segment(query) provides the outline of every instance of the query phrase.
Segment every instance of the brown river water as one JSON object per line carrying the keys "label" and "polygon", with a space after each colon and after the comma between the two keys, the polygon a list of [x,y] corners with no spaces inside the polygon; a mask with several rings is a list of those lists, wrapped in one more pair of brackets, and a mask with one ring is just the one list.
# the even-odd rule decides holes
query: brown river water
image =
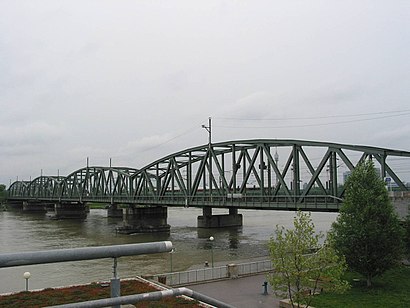
{"label": "brown river water", "polygon": [[[182,271],[211,259],[211,245],[213,245],[214,261],[231,263],[237,260],[248,260],[268,256],[267,243],[277,224],[290,228],[293,224],[294,212],[279,211],[239,210],[243,215],[243,226],[239,228],[215,229],[196,229],[197,216],[202,214],[202,210],[194,208],[168,208],[168,222],[171,226],[171,234],[135,234],[131,235],[117,234],[115,228],[122,225],[122,219],[107,218],[105,209],[92,209],[85,221],[67,220],[52,220],[46,215],[28,214],[17,211],[0,211],[0,253],[6,253],[55,249],[151,242],[168,240],[172,242],[175,250],[171,257],[169,253],[118,258],[118,276],[124,278],[169,272],[172,264],[173,271]],[[100,281],[108,281],[112,276],[113,259],[100,259],[98,260],[80,261],[5,268],[0,268],[0,293],[21,291],[25,289],[24,272],[28,271],[32,274],[29,283],[29,289],[37,289]],[[318,231],[327,231],[338,215],[334,213],[312,213],[312,218]],[[227,213],[222,210],[214,210],[214,214]],[[214,237],[212,244],[209,240],[210,235]]]}

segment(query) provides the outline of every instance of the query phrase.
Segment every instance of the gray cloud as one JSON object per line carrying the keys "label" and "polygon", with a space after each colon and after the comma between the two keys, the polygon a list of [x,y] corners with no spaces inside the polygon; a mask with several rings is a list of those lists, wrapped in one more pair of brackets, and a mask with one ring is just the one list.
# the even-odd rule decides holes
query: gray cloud
{"label": "gray cloud", "polygon": [[[405,2],[387,3],[383,1],[319,1],[313,2],[265,1],[240,2],[228,1],[208,1],[200,3],[184,0],[168,2],[114,1],[97,0],[83,1],[6,1],[0,3],[0,182],[8,183],[9,179],[35,177],[40,170],[66,173],[84,166],[86,157],[97,164],[108,163],[110,157],[119,164],[137,168],[144,164],[181,149],[206,143],[208,134],[201,128],[209,116],[214,117],[214,141],[250,138],[293,138],[385,146],[410,150],[410,143],[406,137],[408,116],[317,126],[310,125],[330,122],[324,117],[331,115],[344,115],[408,109],[410,74],[409,50],[410,24],[408,17],[409,9]],[[309,116],[325,119],[307,120],[291,120]],[[228,117],[243,119],[238,121],[222,119]],[[284,120],[266,121],[270,118]],[[258,119],[252,122],[245,119]]]}

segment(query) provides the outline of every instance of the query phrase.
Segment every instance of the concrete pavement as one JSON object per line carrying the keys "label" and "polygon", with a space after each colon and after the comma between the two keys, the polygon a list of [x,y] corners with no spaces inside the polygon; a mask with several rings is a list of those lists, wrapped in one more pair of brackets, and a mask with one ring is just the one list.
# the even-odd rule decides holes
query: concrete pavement
{"label": "concrete pavement", "polygon": [[210,282],[185,286],[188,288],[203,294],[214,298],[238,308],[256,308],[279,307],[279,299],[274,296],[271,288],[268,284],[268,295],[263,294],[264,290],[263,283],[266,281],[265,274],[257,274],[259,275],[247,276],[241,278]]}

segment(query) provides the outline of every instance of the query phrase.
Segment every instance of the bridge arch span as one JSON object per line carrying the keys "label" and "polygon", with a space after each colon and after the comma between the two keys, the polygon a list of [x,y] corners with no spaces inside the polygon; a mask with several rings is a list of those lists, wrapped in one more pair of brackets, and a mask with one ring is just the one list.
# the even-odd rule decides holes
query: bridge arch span
{"label": "bridge arch span", "polygon": [[132,175],[139,171],[138,169],[126,167],[115,167],[89,166],[76,170],[64,178],[60,186],[59,198],[62,200],[76,200],[81,202],[86,201],[90,201],[112,203],[115,201],[126,201],[130,199],[132,189],[130,180]]}
{"label": "bridge arch span", "polygon": [[[242,226],[242,214],[238,214],[238,209],[329,211],[338,212],[344,197],[344,179],[361,161],[372,159],[382,178],[389,179],[390,188],[401,193],[402,202],[407,208],[406,199],[410,196],[408,183],[404,179],[410,177],[409,164],[404,168],[403,160],[410,162],[410,152],[376,147],[301,140],[259,139],[256,140],[239,140],[200,145],[171,154],[150,163],[140,169],[121,167],[88,166],[77,170],[65,177],[41,176],[29,182],[19,181],[12,184],[7,192],[9,201],[21,202],[33,207],[49,202],[53,204],[56,217],[86,217],[86,202],[98,202],[111,204],[109,210],[115,215],[123,216],[124,226],[118,231],[127,233],[140,232],[169,232],[170,227],[167,223],[167,207],[172,206],[199,207],[203,209],[203,215],[198,217],[198,227]],[[212,215],[212,208],[229,208],[229,215]],[[127,209],[118,208],[117,204],[128,204]]]}
{"label": "bridge arch span", "polygon": [[260,139],[258,140],[241,140],[207,144],[191,148],[168,155],[145,166],[132,176],[133,198],[137,203],[152,204],[202,206],[207,203],[216,206],[226,206],[231,200],[231,204],[247,199],[241,206],[250,208],[263,207],[267,204],[286,204],[301,205],[307,202],[318,202],[339,204],[343,198],[344,190],[341,171],[342,167],[347,175],[362,160],[373,159],[382,177],[390,177],[400,191],[408,191],[409,187],[400,177],[398,170],[388,160],[392,158],[410,158],[410,152],[369,146],[353,145],[315,141],[297,140]]}
{"label": "bridge arch span", "polygon": [[16,181],[12,183],[8,189],[7,197],[10,199],[14,197],[19,197],[26,196],[27,194],[27,190],[28,186],[30,183],[30,181]]}
{"label": "bridge arch span", "polygon": [[39,199],[44,200],[49,199],[53,199],[59,192],[60,185],[64,177],[60,176],[41,176],[32,180],[28,185],[26,193],[30,199]]}
{"label": "bridge arch span", "polygon": [[313,208],[329,210],[337,210],[344,196],[343,177],[356,167],[358,163],[366,159],[373,159],[382,177],[388,177],[394,185],[394,189],[401,191],[409,191],[401,165],[402,159],[410,159],[410,152],[376,147],[303,140],[263,139],[252,140],[238,140],[200,145],[171,154],[150,163],[142,168],[90,166],[76,170],[65,177],[41,176],[30,182],[24,181],[13,182],[8,191],[9,199],[23,200],[28,199],[48,200],[52,201],[122,203],[146,206],[198,206],[253,208],[270,209]]}

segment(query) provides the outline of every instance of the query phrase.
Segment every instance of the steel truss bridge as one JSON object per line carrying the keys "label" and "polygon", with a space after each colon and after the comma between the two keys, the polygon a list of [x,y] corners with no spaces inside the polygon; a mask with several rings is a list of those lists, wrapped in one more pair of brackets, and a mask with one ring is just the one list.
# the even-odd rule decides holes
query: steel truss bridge
{"label": "steel truss bridge", "polygon": [[374,147],[311,141],[265,139],[261,140],[246,140],[212,143],[187,149],[167,156],[153,162],[140,169],[116,167],[88,166],[75,171],[67,176],[40,176],[31,181],[16,181],[8,188],[8,201],[59,202],[100,202],[110,204],[125,204],[136,207],[167,206],[261,209],[304,209],[314,211],[338,211],[344,195],[342,175],[346,175],[359,163],[367,159],[372,159],[382,178],[391,179],[395,190],[408,192],[409,188],[403,179],[402,160],[410,158],[410,152]]}

